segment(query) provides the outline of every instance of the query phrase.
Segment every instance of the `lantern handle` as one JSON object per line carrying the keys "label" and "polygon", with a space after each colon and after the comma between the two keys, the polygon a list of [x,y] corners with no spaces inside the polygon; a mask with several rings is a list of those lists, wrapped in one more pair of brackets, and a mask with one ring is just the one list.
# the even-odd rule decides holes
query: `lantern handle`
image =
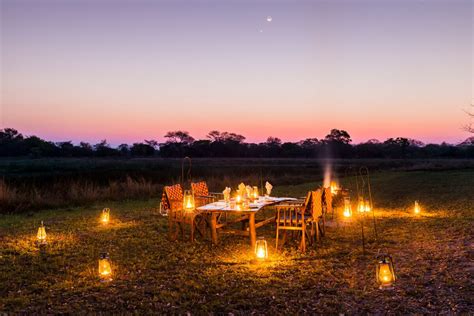
{"label": "lantern handle", "polygon": [[188,162],[187,179],[186,179],[190,187],[192,177],[191,176],[192,162],[190,157],[187,156],[183,158],[182,162],[181,171],[182,171],[181,178],[181,183],[184,188],[184,165],[187,160]]}

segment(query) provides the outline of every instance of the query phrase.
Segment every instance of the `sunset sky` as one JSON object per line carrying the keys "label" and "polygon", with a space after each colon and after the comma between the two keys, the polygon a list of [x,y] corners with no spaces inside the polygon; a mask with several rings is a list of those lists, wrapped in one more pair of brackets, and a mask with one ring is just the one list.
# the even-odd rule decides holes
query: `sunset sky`
{"label": "sunset sky", "polygon": [[473,99],[473,23],[473,2],[469,0],[280,1],[276,0],[179,0],[169,1],[1,0],[1,96],[0,127],[13,127],[28,135],[36,135],[54,141],[70,140],[96,142],[105,138],[112,144],[129,143],[151,139],[163,140],[163,135],[170,130],[187,130],[196,138],[202,138],[212,129],[244,134],[248,141],[262,142],[269,136],[276,136],[286,141],[295,141],[311,137],[323,138],[331,128],[346,129],[355,142],[401,136],[432,142],[458,142],[470,136],[461,127],[469,122],[465,111]]}

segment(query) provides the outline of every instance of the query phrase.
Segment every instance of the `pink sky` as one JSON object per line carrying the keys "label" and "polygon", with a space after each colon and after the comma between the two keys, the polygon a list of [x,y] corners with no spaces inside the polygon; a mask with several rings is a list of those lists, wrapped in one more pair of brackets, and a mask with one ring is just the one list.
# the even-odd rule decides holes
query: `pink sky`
{"label": "pink sky", "polygon": [[[1,94],[0,123],[2,127],[13,127],[28,135],[33,134],[54,141],[70,140],[96,142],[105,138],[112,144],[130,143],[147,139],[163,140],[163,135],[169,130],[187,130],[196,138],[203,138],[211,130],[237,132],[254,142],[264,141],[270,135],[288,141],[295,141],[311,137],[323,138],[332,128],[347,129],[355,142],[401,136],[429,142],[460,142],[469,136],[461,127],[469,122],[464,111],[472,101],[472,1],[449,1],[360,0],[348,1],[269,2],[265,1],[159,1],[155,2],[135,1],[100,2],[83,0],[59,1],[4,0],[1,12]],[[273,17],[272,23],[265,20],[268,14]]]}

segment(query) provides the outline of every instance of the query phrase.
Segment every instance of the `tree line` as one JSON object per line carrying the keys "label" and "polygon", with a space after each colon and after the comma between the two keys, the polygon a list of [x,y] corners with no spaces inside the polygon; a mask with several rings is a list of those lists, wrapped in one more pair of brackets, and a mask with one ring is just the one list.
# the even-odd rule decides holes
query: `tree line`
{"label": "tree line", "polygon": [[284,142],[276,137],[270,137],[263,143],[247,143],[243,135],[227,132],[212,131],[203,139],[196,140],[187,131],[172,131],[164,134],[165,142],[161,143],[155,140],[148,140],[130,145],[124,143],[114,148],[105,140],[93,145],[86,142],[75,144],[71,141],[55,142],[47,141],[35,136],[25,136],[13,128],[0,129],[0,157],[30,157],[34,158],[45,157],[154,157],[237,157],[323,158],[329,157],[336,158],[474,158],[474,137],[470,137],[465,141],[456,145],[444,143],[440,144],[425,144],[416,140],[402,137],[390,138],[382,142],[374,139],[358,144],[352,144],[352,138],[346,130],[332,129],[323,139],[309,138],[296,142]]}

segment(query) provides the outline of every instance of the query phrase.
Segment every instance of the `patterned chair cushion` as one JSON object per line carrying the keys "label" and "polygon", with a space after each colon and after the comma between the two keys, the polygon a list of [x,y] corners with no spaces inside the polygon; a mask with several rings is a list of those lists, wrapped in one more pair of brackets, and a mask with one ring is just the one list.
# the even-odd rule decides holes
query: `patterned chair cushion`
{"label": "patterned chair cushion", "polygon": [[209,196],[209,192],[207,184],[205,181],[200,181],[202,182],[192,183],[191,182],[191,187],[192,191],[195,196],[200,196],[207,197]]}
{"label": "patterned chair cushion", "polygon": [[162,204],[165,209],[169,209],[174,210],[179,207],[182,206],[183,196],[183,192],[180,184],[175,184],[177,185],[170,186],[166,186],[164,187],[164,191],[162,195]]}

